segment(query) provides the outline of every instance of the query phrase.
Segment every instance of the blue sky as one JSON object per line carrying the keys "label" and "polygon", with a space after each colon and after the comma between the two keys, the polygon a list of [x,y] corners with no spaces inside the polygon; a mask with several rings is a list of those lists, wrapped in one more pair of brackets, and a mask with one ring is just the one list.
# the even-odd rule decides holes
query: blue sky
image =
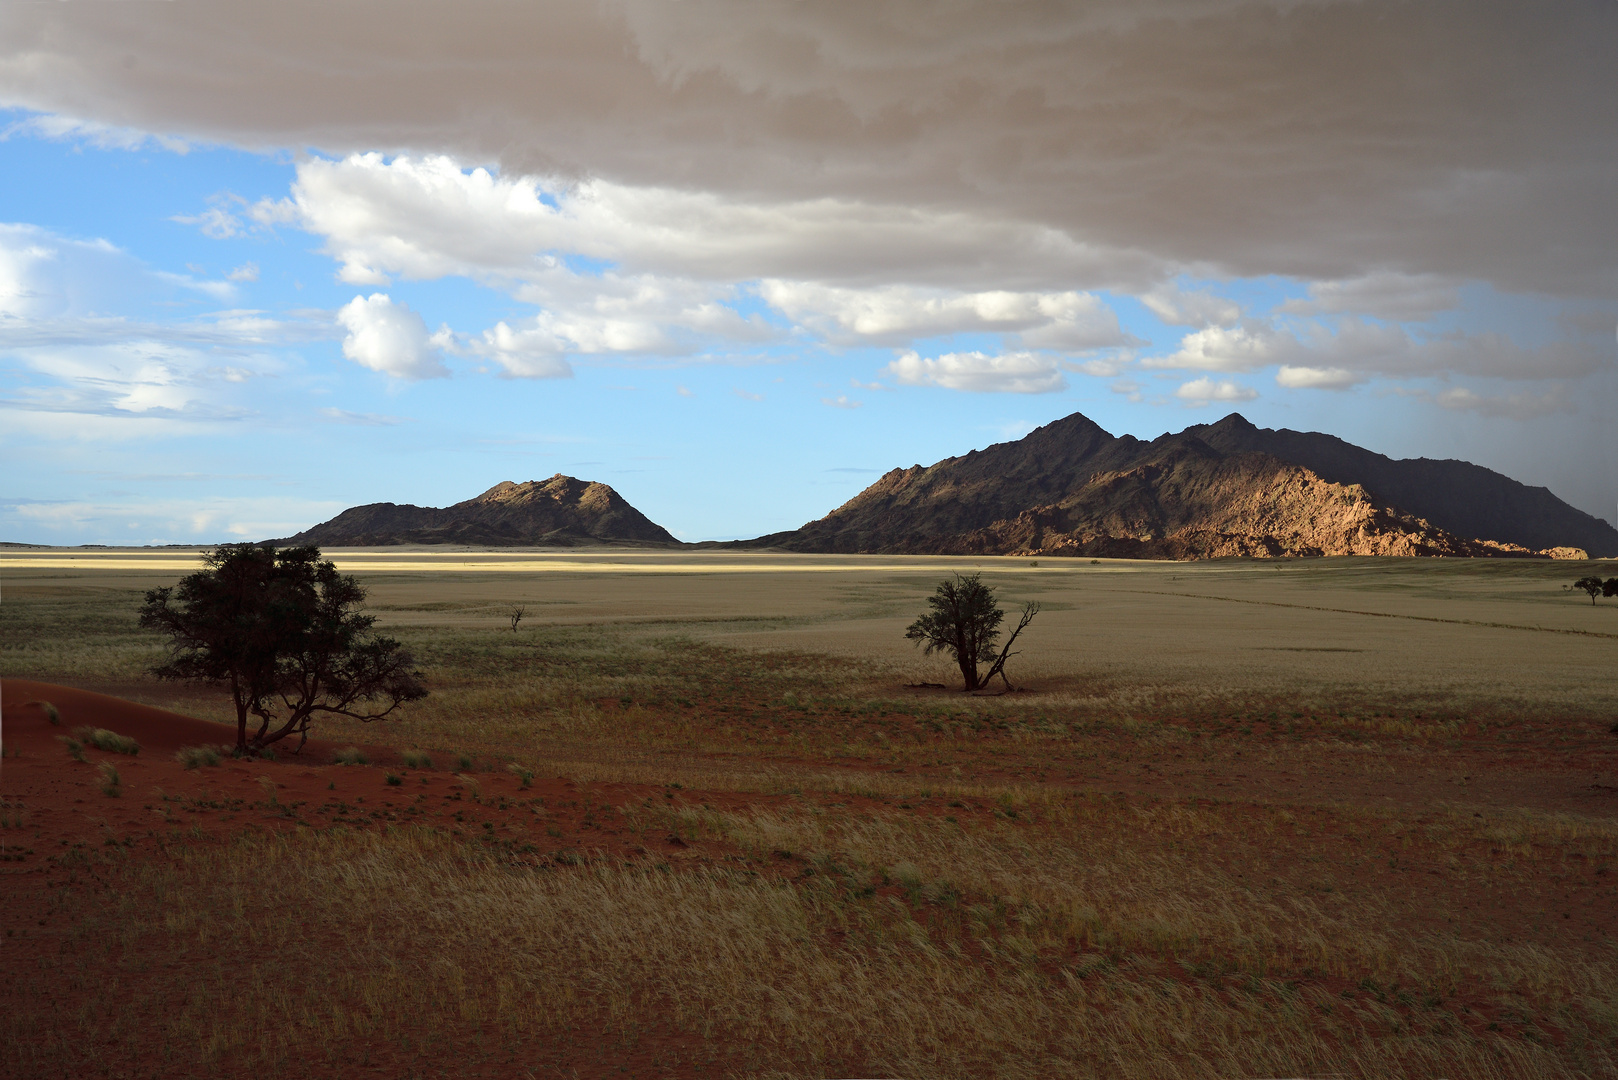
{"label": "blue sky", "polygon": [[[1039,160],[964,194],[939,187],[970,163],[905,179],[920,151],[945,153],[963,120],[950,116],[869,177],[823,165],[838,147],[813,149],[826,174],[819,187],[767,163],[811,154],[797,143],[762,149],[735,134],[760,106],[741,93],[732,126],[641,154],[639,115],[552,160],[535,150],[583,138],[553,116],[518,118],[502,151],[480,149],[401,104],[377,121],[265,133],[251,109],[200,118],[150,92],[146,115],[127,115],[143,84],[50,100],[67,75],[20,77],[0,59],[0,302],[0,539],[40,543],[205,543],[286,535],[361,502],[449,504],[506,481],[568,474],[606,482],[683,540],[738,538],[794,527],[826,513],[888,469],[965,453],[1079,410],[1109,430],[1147,438],[1239,411],[1260,425],[1327,431],[1394,456],[1460,457],[1494,467],[1612,521],[1618,451],[1607,420],[1616,397],[1612,252],[1565,243],[1567,267],[1502,235],[1463,244],[1468,217],[1411,225],[1394,210],[1413,194],[1396,186],[1338,223],[1277,177],[1274,198],[1240,214],[1243,186],[1193,188],[1208,210],[1177,221],[1183,199],[1112,217],[1041,189]],[[749,49],[715,59],[676,34],[670,45],[750,86]],[[684,109],[685,83],[663,71],[650,81],[644,111]],[[86,35],[58,59],[90,64],[105,32],[47,15]],[[670,29],[630,23],[642,43]],[[847,163],[871,158],[850,134]],[[1500,212],[1495,194],[1467,213]]]}

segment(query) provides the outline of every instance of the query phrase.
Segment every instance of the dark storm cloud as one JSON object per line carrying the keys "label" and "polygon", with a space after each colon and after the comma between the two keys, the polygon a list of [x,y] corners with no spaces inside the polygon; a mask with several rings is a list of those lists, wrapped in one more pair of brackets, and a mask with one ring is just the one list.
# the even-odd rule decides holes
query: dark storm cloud
{"label": "dark storm cloud", "polygon": [[[1618,287],[1618,107],[1618,5],[1403,2],[1042,4],[877,2],[810,4],[781,0],[529,4],[491,0],[477,3],[225,3],[8,5],[0,11],[0,101],[105,124],[254,146],[311,146],[336,154],[373,148],[441,152],[518,171],[692,191],[756,205],[829,198],[860,204],[916,207],[1056,230],[1090,251],[1112,251],[1133,282],[1179,266],[1221,275],[1283,274],[1326,281],[1380,272],[1485,280],[1502,289],[1595,297]],[[1107,276],[1087,263],[1083,288]]]}

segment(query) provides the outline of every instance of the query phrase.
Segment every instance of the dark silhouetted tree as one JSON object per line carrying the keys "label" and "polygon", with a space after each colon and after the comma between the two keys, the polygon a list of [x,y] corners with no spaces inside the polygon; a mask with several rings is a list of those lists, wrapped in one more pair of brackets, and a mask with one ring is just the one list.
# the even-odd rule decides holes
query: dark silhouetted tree
{"label": "dark silhouetted tree", "polygon": [[[411,656],[396,640],[373,633],[374,617],[356,612],[366,593],[353,576],[344,576],[312,546],[277,550],[271,545],[225,544],[202,556],[206,569],[184,577],[176,586],[149,591],[140,613],[140,625],[169,635],[169,661],[152,669],[159,678],[228,686],[236,710],[238,751],[249,754],[296,733],[301,750],[315,713],[339,714],[368,722],[386,717],[403,704],[427,695]],[[249,715],[259,720],[257,731],[248,737]]]}
{"label": "dark silhouetted tree", "polygon": [[[1016,627],[997,654],[996,642],[1005,613],[997,606],[993,589],[983,583],[979,574],[964,576],[957,574],[953,579],[942,582],[927,602],[931,610],[920,617],[907,628],[906,637],[923,646],[925,654],[944,651],[954,658],[963,676],[965,692],[975,691],[986,685],[998,674],[1009,690],[1012,686],[1003,671],[1013,643],[1039,611],[1039,605],[1031,600],[1026,604]],[[980,675],[979,664],[988,664],[989,668]]]}
{"label": "dark silhouetted tree", "polygon": [[1610,598],[1618,595],[1618,577],[1606,579],[1603,583],[1602,588],[1602,596]]}
{"label": "dark silhouetted tree", "polygon": [[1605,587],[1601,579],[1593,576],[1586,576],[1576,581],[1572,587],[1587,592],[1594,606],[1597,597],[1602,595]]}

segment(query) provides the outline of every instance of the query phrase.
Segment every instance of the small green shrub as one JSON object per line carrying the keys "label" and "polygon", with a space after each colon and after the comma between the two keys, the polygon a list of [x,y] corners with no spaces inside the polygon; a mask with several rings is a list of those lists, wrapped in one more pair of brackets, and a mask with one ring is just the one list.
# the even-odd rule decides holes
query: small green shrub
{"label": "small green shrub", "polygon": [[406,750],[401,755],[404,765],[409,768],[420,769],[432,769],[432,761],[429,755],[419,750]]}
{"label": "small green shrub", "polygon": [[187,769],[218,766],[222,759],[218,750],[210,746],[193,746],[180,749],[175,756],[175,760],[179,762]]}
{"label": "small green shrub", "polygon": [[458,768],[463,772],[469,770],[473,767],[473,760],[469,755],[461,754],[457,758]]}
{"label": "small green shrub", "polygon": [[106,752],[134,755],[138,754],[140,748],[138,742],[133,738],[115,733],[109,730],[90,726],[83,726],[74,730],[74,736],[86,743]]}
{"label": "small green shrub", "polygon": [[41,701],[39,703],[49,723],[54,726],[59,726],[61,722],[60,714],[57,708],[53,703],[46,701]]}
{"label": "small green shrub", "polygon": [[515,763],[511,763],[506,766],[508,771],[512,773],[518,777],[520,781],[520,786],[525,789],[530,787],[534,776],[534,771]]}
{"label": "small green shrub", "polygon": [[83,744],[77,739],[66,736],[58,736],[58,740],[66,747],[67,751],[72,758],[77,761],[84,762],[86,759],[83,752]]}
{"label": "small green shrub", "polygon": [[402,784],[402,778],[398,775],[388,771],[385,775],[385,781],[388,786],[398,786]]}
{"label": "small green shrub", "polygon": [[333,762],[342,765],[364,765],[369,764],[369,760],[363,752],[356,747],[350,747],[337,751],[333,756]]}
{"label": "small green shrub", "polygon": [[122,794],[120,774],[111,761],[104,761],[97,767],[101,780],[101,790],[109,797],[118,797]]}

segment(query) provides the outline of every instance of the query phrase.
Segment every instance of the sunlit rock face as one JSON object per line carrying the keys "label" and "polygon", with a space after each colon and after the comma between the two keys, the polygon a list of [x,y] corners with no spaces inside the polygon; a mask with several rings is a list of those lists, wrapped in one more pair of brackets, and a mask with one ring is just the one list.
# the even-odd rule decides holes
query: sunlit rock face
{"label": "sunlit rock face", "polygon": [[756,543],[801,551],[1104,556],[1175,559],[1339,555],[1574,557],[1584,550],[1618,551],[1618,532],[1550,495],[1464,461],[1392,460],[1326,435],[1258,429],[1238,415],[1146,442],[1127,436],[1115,438],[1078,413],[1020,439],[933,464],[893,470],[843,506],[796,531],[761,538]]}

